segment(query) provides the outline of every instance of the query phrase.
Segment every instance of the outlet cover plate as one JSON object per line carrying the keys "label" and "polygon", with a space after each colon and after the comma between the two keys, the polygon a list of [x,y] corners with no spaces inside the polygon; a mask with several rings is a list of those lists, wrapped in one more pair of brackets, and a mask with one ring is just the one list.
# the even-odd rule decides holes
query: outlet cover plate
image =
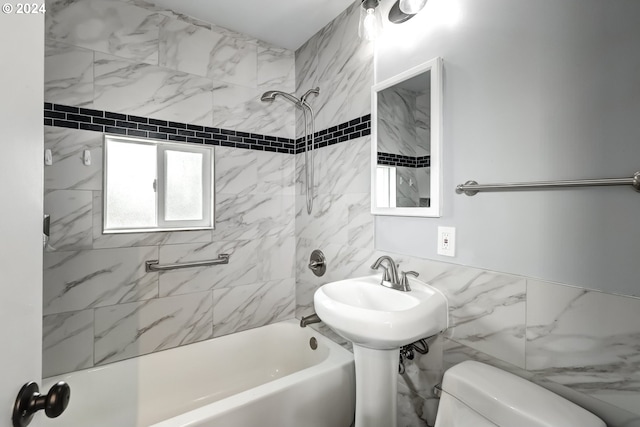
{"label": "outlet cover plate", "polygon": [[454,257],[455,255],[455,227],[438,227],[437,250],[437,254],[445,256]]}

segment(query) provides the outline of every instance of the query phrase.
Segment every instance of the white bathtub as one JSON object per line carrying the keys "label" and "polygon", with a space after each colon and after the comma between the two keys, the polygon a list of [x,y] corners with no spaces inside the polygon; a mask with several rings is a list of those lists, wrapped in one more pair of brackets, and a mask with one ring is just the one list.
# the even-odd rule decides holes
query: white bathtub
{"label": "white bathtub", "polygon": [[[43,420],[45,414],[37,414],[34,425],[74,427],[176,427],[181,426],[226,427],[348,427],[352,424],[355,405],[355,380],[352,354],[311,329],[299,327],[297,321],[291,320],[186,346],[43,380],[45,393],[54,382],[61,380],[67,381],[71,388],[71,400],[66,412],[56,419]],[[310,348],[310,337],[315,337],[318,343],[316,351]]]}

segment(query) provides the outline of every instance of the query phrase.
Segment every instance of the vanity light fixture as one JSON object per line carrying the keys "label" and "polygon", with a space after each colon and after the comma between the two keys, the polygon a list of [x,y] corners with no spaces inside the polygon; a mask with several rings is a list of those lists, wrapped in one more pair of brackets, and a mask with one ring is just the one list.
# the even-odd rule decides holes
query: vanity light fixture
{"label": "vanity light fixture", "polygon": [[399,7],[402,12],[408,14],[415,14],[422,10],[426,4],[428,0],[399,0]]}
{"label": "vanity light fixture", "polygon": [[377,8],[379,4],[379,0],[362,0],[362,5],[359,24],[359,37],[368,41],[374,40],[381,29],[382,25],[381,20],[380,13]]}

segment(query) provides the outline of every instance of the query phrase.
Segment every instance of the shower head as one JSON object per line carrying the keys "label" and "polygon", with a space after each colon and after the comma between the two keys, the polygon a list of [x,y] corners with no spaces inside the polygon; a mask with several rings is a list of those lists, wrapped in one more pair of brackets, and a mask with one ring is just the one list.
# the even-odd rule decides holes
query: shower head
{"label": "shower head", "polygon": [[268,91],[264,93],[261,97],[261,101],[270,102],[274,101],[277,96],[281,96],[291,102],[297,106],[300,106],[301,100],[287,93],[280,91],[274,90],[272,91]]}
{"label": "shower head", "polygon": [[304,95],[301,96],[301,102],[306,102],[306,98],[310,95],[313,94],[317,96],[319,95],[319,87],[317,87],[307,91]]}
{"label": "shower head", "polygon": [[271,102],[274,100],[277,93],[277,91],[266,91],[261,97],[261,101],[266,102]]}

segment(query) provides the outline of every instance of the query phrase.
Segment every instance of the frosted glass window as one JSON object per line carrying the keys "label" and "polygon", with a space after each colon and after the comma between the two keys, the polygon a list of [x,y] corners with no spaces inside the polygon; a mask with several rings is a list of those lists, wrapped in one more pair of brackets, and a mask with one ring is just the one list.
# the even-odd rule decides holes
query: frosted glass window
{"label": "frosted glass window", "polygon": [[154,145],[133,144],[114,141],[109,146],[106,159],[106,173],[109,178],[106,194],[105,224],[107,228],[143,228],[156,226],[156,197],[155,186],[157,170],[156,149]]}
{"label": "frosted glass window", "polygon": [[104,156],[104,208],[103,233],[120,233],[210,229],[214,229],[214,171],[213,148],[198,144],[174,143],[109,135],[105,135]]}
{"label": "frosted glass window", "polygon": [[202,170],[203,158],[203,153],[173,151],[168,150],[164,152],[165,156],[165,173],[166,177],[165,198],[165,221],[190,220],[203,220],[203,198],[204,194]]}

